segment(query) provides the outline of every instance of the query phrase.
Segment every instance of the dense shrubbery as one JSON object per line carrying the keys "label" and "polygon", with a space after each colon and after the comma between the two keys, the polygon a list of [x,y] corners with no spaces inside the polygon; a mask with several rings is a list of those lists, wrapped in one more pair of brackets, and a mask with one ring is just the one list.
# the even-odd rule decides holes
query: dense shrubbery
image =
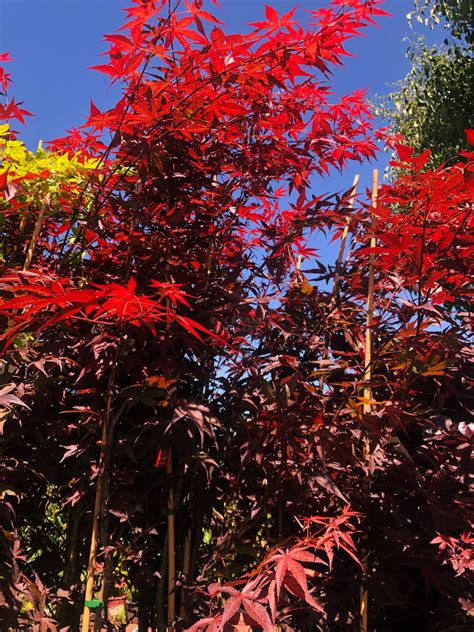
{"label": "dense shrubbery", "polygon": [[[341,61],[346,41],[380,13],[376,2],[334,1],[331,8],[312,12],[304,27],[270,8],[247,35],[226,34],[198,0],[178,6],[135,0],[124,29],[110,37],[110,62],[97,68],[123,84],[123,98],[109,111],[100,113],[93,104],[87,125],[30,154],[12,129],[27,113],[7,98],[0,112],[0,194],[2,257],[0,313],[4,327],[1,415],[0,620],[4,629],[79,629],[96,493],[101,490],[96,592],[103,598],[124,590],[143,630],[164,626],[170,618],[177,629],[220,630],[242,617],[254,629],[319,630],[359,629],[360,586],[368,586],[370,630],[398,630],[411,623],[419,630],[462,630],[471,609],[468,480],[470,459],[468,309],[472,180],[472,153],[450,167],[433,171],[406,146],[397,145],[404,176],[380,190],[377,205],[346,194],[323,195],[312,190],[311,177],[370,158],[375,150],[370,114],[361,91],[334,103],[327,90],[330,69]],[[347,227],[351,251],[333,264],[318,259],[312,246],[329,235],[339,240]],[[168,594],[167,578],[171,512],[175,521],[176,610]],[[367,356],[367,296],[375,302],[370,324],[373,341]],[[173,467],[160,467],[171,453]]]}

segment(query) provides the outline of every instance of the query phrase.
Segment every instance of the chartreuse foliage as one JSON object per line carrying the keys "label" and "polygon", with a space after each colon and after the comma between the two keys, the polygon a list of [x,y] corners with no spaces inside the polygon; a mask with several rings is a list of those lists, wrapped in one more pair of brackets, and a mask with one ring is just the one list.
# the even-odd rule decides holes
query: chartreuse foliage
{"label": "chartreuse foliage", "polygon": [[[23,142],[17,139],[11,132],[8,124],[1,124],[0,129],[0,155],[1,165],[0,172],[3,176],[6,172],[10,176],[8,180],[16,183],[36,177],[44,182],[44,192],[54,192],[58,190],[59,184],[63,181],[78,185],[85,179],[84,175],[97,168],[99,160],[90,158],[81,158],[77,155],[61,154],[43,150],[41,142],[35,153],[28,151]],[[35,187],[41,191],[40,183],[35,181]]]}
{"label": "chartreuse foliage", "polygon": [[[383,13],[376,1],[338,0],[297,20],[296,10],[281,15],[269,5],[245,33],[229,33],[214,14],[217,2],[133,1],[122,29],[105,37],[110,46],[106,63],[96,67],[122,86],[122,98],[103,113],[93,105],[86,124],[31,154],[11,130],[28,113],[8,96],[2,106],[0,198],[3,257],[0,274],[0,310],[2,347],[0,453],[0,619],[2,629],[79,629],[97,483],[101,483],[99,546],[94,604],[124,593],[141,629],[173,628],[221,632],[242,620],[253,629],[341,630],[358,629],[360,585],[368,582],[370,630],[428,629],[459,630],[468,625],[470,577],[468,477],[471,433],[468,421],[468,303],[472,248],[472,152],[438,170],[407,146],[397,145],[401,177],[381,189],[375,210],[360,193],[352,208],[349,194],[314,190],[312,176],[340,168],[348,172],[376,153],[371,114],[362,90],[336,100],[331,93],[330,71],[344,59],[351,39]],[[374,313],[370,403],[364,399],[367,371],[364,361],[368,280],[371,265],[374,275]],[[349,229],[350,255],[335,266],[317,257],[318,239],[338,238]],[[171,514],[175,522],[176,610],[168,597],[167,580]],[[0,80],[5,91],[10,77],[2,70]]]}
{"label": "chartreuse foliage", "polygon": [[[101,177],[98,171],[99,159],[86,156],[73,155],[63,152],[45,151],[40,143],[35,153],[29,151],[10,129],[9,123],[0,125],[0,187],[5,193],[0,203],[2,211],[2,221],[4,225],[20,220],[17,230],[18,234],[15,244],[4,241],[2,245],[2,260],[25,259],[26,249],[31,240],[32,229],[38,221],[47,222],[51,215],[59,212],[59,206],[71,205],[82,192],[89,179]],[[16,250],[12,251],[13,245]]]}

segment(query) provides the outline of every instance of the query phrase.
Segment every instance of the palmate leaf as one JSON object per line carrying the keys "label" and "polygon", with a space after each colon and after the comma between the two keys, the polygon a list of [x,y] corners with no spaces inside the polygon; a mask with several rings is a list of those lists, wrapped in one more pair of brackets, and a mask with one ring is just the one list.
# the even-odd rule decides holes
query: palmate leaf
{"label": "palmate leaf", "polygon": [[[14,274],[0,279],[0,284],[5,291],[18,294],[13,298],[0,302],[0,313],[13,314],[16,322],[15,332],[19,330],[23,321],[31,327],[32,319],[36,318],[41,330],[61,322],[71,322],[78,319],[93,322],[128,323],[140,327],[144,324],[163,323],[173,320],[199,340],[203,340],[198,332],[213,335],[208,329],[188,317],[177,314],[174,310],[164,304],[166,298],[171,297],[175,304],[179,301],[188,306],[179,287],[173,292],[171,284],[165,284],[163,295],[155,298],[150,295],[143,295],[136,293],[136,282],[132,277],[126,287],[117,283],[95,285],[94,289],[74,289],[68,280],[33,274],[34,284],[18,283],[22,278]],[[10,337],[10,329],[3,334],[4,339]],[[161,291],[163,285],[154,283],[154,287]],[[24,313],[17,313],[21,309],[25,309]],[[225,342],[218,335],[216,339]]]}
{"label": "palmate leaf", "polygon": [[238,613],[244,612],[249,618],[250,625],[257,625],[266,630],[274,630],[282,600],[282,589],[317,613],[325,613],[324,605],[314,598],[308,586],[308,577],[315,577],[314,566],[327,567],[327,563],[318,555],[318,551],[329,552],[329,567],[331,567],[331,557],[333,548],[341,548],[354,557],[354,547],[351,535],[354,528],[350,521],[359,515],[346,506],[342,513],[336,518],[316,517],[307,520],[308,527],[313,524],[322,525],[319,536],[303,538],[293,546],[270,551],[250,576],[245,577],[228,584],[212,584],[209,588],[209,594],[213,598],[220,594],[229,594],[222,611],[216,611],[215,618],[205,620],[214,624],[218,621],[225,623],[235,619]]}
{"label": "palmate leaf", "polygon": [[17,396],[12,392],[17,390],[17,384],[8,384],[0,389],[0,406],[11,410],[15,406],[20,406],[29,409],[30,407]]}
{"label": "palmate leaf", "polygon": [[305,568],[299,561],[313,562],[318,561],[316,557],[303,548],[294,547],[296,548],[285,551],[280,554],[274,555],[270,560],[276,562],[275,571],[277,594],[278,598],[282,587],[286,588],[294,595],[304,601],[314,609],[321,612],[324,612],[322,605],[316,602],[309,592],[307,581],[307,574]]}
{"label": "palmate leaf", "polygon": [[263,604],[246,596],[242,596],[242,604],[245,612],[250,618],[252,622],[257,625],[266,632],[274,632],[274,626],[266,608]]}

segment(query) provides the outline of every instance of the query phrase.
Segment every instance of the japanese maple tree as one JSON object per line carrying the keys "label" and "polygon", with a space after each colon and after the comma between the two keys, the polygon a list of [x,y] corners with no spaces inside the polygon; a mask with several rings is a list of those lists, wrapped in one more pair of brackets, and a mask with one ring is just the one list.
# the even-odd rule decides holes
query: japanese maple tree
{"label": "japanese maple tree", "polygon": [[[79,629],[97,489],[101,489],[96,593],[104,603],[119,584],[125,587],[140,628],[222,630],[242,620],[255,629],[345,629],[359,626],[359,587],[368,585],[370,629],[399,629],[407,604],[418,622],[445,616],[462,626],[469,608],[468,402],[466,390],[472,155],[434,171],[398,141],[404,176],[381,189],[376,209],[361,194],[352,206],[352,190],[330,194],[314,190],[314,178],[374,157],[376,135],[363,90],[334,100],[330,86],[331,70],[342,63],[349,41],[383,12],[376,1],[334,0],[329,8],[309,11],[303,23],[266,5],[264,16],[244,33],[226,33],[215,2],[134,0],[121,30],[106,37],[108,61],[95,68],[122,86],[122,96],[110,110],[101,112],[92,101],[88,121],[33,153],[26,150],[14,128],[29,112],[7,95],[0,111],[1,304],[3,369],[0,396],[2,411],[1,620],[5,627]],[[375,279],[370,413],[364,400],[364,343],[369,268]],[[335,265],[319,260],[314,245],[327,233],[337,240],[348,227],[352,252]],[[169,538],[176,540],[172,599],[168,590]],[[107,611],[96,603],[96,629]],[[2,69],[0,79],[5,94],[11,78]],[[171,537],[168,515],[175,516]]]}

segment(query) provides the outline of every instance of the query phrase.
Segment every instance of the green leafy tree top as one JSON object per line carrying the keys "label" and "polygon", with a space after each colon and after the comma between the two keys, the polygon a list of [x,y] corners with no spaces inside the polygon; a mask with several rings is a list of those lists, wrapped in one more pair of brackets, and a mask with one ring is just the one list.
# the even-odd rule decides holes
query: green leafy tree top
{"label": "green leafy tree top", "polygon": [[453,36],[457,38],[466,37],[472,44],[473,24],[473,6],[471,0],[415,0],[415,11],[407,15],[410,21],[415,17],[420,22],[424,22],[432,27],[440,23],[441,19],[446,20],[445,25],[451,32]]}
{"label": "green leafy tree top", "polygon": [[430,166],[438,166],[468,148],[464,129],[472,128],[473,122],[472,104],[474,100],[473,87],[473,76],[471,3],[466,0],[416,0],[414,11],[408,15],[410,23],[415,16],[418,21],[434,27],[443,20],[447,33],[443,45],[428,46],[422,38],[411,42],[406,54],[412,65],[406,77],[395,85],[395,89],[385,100],[378,111],[391,121],[394,131],[401,133],[417,152],[431,149]]}

